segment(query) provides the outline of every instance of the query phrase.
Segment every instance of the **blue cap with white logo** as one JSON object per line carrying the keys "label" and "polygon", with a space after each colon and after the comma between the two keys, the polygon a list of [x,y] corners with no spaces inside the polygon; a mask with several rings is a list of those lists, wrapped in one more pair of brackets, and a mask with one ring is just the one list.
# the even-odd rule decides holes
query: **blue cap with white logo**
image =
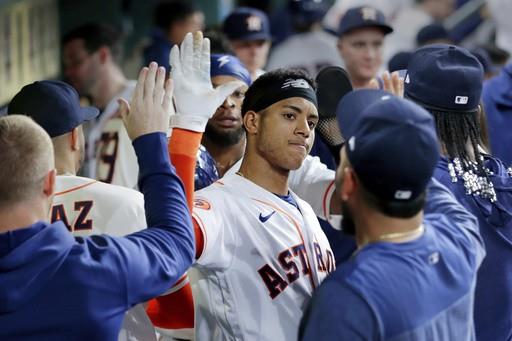
{"label": "blue cap with white logo", "polygon": [[411,201],[417,198],[424,192],[439,159],[439,150],[434,121],[431,115],[424,109],[412,102],[392,95],[382,90],[366,89],[361,89],[348,93],[340,102],[337,109],[337,117],[341,132],[346,140],[346,152],[351,165],[355,172],[367,191],[382,199],[392,202],[404,202]]}
{"label": "blue cap with white logo", "polygon": [[354,29],[370,27],[374,27],[382,29],[382,30],[385,35],[393,32],[393,28],[386,23],[385,17],[383,13],[379,10],[375,8],[367,6],[362,6],[348,9],[341,19],[339,25],[338,32],[338,36],[341,36],[350,31]]}
{"label": "blue cap with white logo", "polygon": [[453,112],[469,112],[477,110],[481,98],[483,79],[483,69],[481,64],[475,56],[465,49],[454,45],[437,44],[426,46],[416,50],[409,61],[407,73],[404,82],[404,97],[411,99],[429,110],[433,110]]}
{"label": "blue cap with white logo", "polygon": [[251,86],[252,80],[249,71],[242,64],[239,59],[234,56],[225,54],[212,54],[210,59],[211,63],[210,73],[211,77],[220,76],[231,76],[236,78],[242,81],[248,85],[246,86]]}
{"label": "blue cap with white logo", "polygon": [[248,7],[239,7],[234,11],[224,20],[223,31],[229,40],[243,40],[247,41],[262,40],[271,40],[271,37],[269,20],[266,14],[260,10]]}

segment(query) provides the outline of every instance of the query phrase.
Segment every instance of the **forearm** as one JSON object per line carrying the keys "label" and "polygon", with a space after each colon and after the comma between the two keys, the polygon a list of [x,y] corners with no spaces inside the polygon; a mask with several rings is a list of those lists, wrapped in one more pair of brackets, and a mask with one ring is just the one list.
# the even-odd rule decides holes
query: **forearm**
{"label": "forearm", "polygon": [[202,133],[195,132],[178,128],[174,128],[168,147],[169,157],[173,160],[176,167],[176,172],[183,182],[188,206],[191,212],[193,205],[194,179],[197,155],[201,143]]}

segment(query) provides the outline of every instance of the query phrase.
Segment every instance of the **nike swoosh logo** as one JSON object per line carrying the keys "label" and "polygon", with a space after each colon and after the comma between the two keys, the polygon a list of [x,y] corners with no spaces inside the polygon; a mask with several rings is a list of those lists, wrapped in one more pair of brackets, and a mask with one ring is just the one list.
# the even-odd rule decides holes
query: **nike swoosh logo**
{"label": "nike swoosh logo", "polygon": [[265,216],[263,216],[261,212],[259,215],[259,220],[263,223],[265,223],[272,215],[276,213],[276,211],[274,211],[269,214]]}

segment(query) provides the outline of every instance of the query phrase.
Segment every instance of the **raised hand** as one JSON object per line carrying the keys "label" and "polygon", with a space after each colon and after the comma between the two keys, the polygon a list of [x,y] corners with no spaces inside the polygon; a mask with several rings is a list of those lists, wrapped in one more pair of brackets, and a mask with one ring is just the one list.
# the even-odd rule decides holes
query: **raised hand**
{"label": "raised hand", "polygon": [[155,132],[162,132],[167,133],[169,126],[169,121],[170,117],[173,113],[172,101],[173,87],[171,80],[165,81],[165,68],[159,66],[153,61],[148,67],[144,67],[140,72],[130,105],[125,99],[119,99],[118,102],[120,107],[119,111],[124,123],[129,137],[133,140],[140,136]]}
{"label": "raised hand", "polygon": [[172,48],[170,55],[171,77],[174,82],[174,97],[176,106],[177,114],[171,118],[171,126],[198,132],[203,132],[209,118],[214,114],[216,110],[230,94],[244,83],[236,81],[225,84],[214,89],[211,82],[210,75],[210,43],[208,38],[203,38],[202,32],[193,33],[188,33],[184,39],[179,49],[176,45]]}
{"label": "raised hand", "polygon": [[[390,74],[387,70],[382,75],[382,82],[383,84],[382,89],[389,92],[394,95],[403,98],[404,94],[404,81],[400,77],[398,72],[396,71]],[[370,82],[369,87],[375,89],[379,89],[379,85],[377,79],[373,78]]]}

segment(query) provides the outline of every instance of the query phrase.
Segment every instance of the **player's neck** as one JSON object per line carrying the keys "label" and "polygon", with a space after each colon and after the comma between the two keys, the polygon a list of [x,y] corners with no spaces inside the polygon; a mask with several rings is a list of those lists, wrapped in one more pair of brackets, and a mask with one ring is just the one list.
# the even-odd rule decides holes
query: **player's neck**
{"label": "player's neck", "polygon": [[56,153],[55,156],[55,167],[57,171],[57,175],[76,175],[77,170],[76,167],[76,161],[75,159],[71,157],[72,153],[68,153],[66,157],[60,154],[61,153]]}
{"label": "player's neck", "polygon": [[122,92],[126,86],[127,81],[125,77],[122,73],[117,67],[112,67],[114,68],[108,69],[107,74],[103,75],[103,80],[99,82],[97,88],[93,92],[92,96],[94,105],[103,111],[108,104],[114,97]]}
{"label": "player's neck", "polygon": [[353,88],[354,89],[362,89],[369,88],[369,86],[370,80],[366,79],[359,79],[355,78],[351,80]]}
{"label": "player's neck", "polygon": [[287,195],[289,191],[288,183],[289,171],[281,170],[274,167],[266,160],[256,153],[247,152],[245,155],[238,174],[251,181],[263,188],[275,194],[282,195]]}
{"label": "player's neck", "polygon": [[354,217],[354,222],[356,226],[356,241],[359,249],[372,242],[384,241],[394,243],[399,243],[413,240],[421,236],[423,232],[422,224],[423,220],[423,211],[420,212],[411,218],[395,218],[384,215],[372,209],[365,209]]}
{"label": "player's neck", "polygon": [[32,201],[22,203],[2,208],[0,208],[0,233],[25,228],[32,225],[38,221],[48,221],[48,213],[49,209],[47,204],[43,201],[32,200]]}
{"label": "player's neck", "polygon": [[241,159],[244,153],[245,149],[246,140],[244,135],[236,144],[228,146],[224,146],[217,144],[213,142],[204,135],[203,134],[202,144],[210,154],[214,160],[220,177],[224,176],[225,173],[237,162]]}

